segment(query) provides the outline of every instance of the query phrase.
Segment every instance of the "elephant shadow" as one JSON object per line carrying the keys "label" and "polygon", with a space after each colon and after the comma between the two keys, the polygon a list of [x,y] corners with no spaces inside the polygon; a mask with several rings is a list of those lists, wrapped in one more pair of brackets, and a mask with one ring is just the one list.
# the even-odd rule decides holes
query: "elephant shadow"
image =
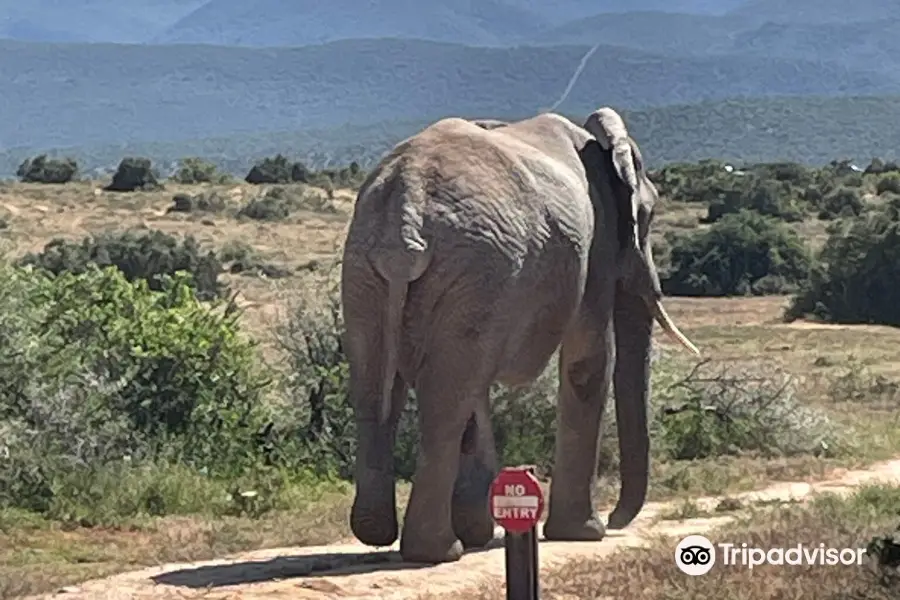
{"label": "elephant shadow", "polygon": [[[339,552],[277,557],[269,560],[249,561],[215,565],[207,565],[171,571],[150,577],[153,583],[193,589],[213,588],[246,584],[262,583],[284,579],[301,579],[307,577],[348,576],[379,571],[393,571],[423,569],[432,565],[403,562],[397,550],[366,552]],[[467,555],[503,547],[503,540],[495,538],[483,548],[467,551]]]}

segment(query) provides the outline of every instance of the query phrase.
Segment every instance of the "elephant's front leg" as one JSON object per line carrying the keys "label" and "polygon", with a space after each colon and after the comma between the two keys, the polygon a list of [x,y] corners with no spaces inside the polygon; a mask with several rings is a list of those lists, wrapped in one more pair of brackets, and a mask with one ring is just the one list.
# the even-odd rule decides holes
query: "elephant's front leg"
{"label": "elephant's front leg", "polygon": [[357,404],[356,413],[357,417],[358,445],[356,461],[356,492],[351,511],[351,528],[355,536],[365,544],[373,546],[389,546],[397,540],[398,528],[393,450],[397,423],[407,398],[408,387],[398,375],[394,381],[392,392],[392,409],[388,423],[382,424],[378,422],[378,409],[381,399],[381,390],[377,385],[378,379],[370,376],[367,387],[364,380],[351,387],[365,396]]}
{"label": "elephant's front leg", "polygon": [[612,377],[614,346],[611,313],[590,314],[583,310],[565,337],[560,350],[559,369],[560,384],[557,411],[557,427],[554,469],[550,489],[549,515],[544,528],[545,539],[553,540],[589,541],[603,539],[606,529],[594,511],[593,500],[600,440],[600,428]]}
{"label": "elephant's front leg", "polygon": [[413,562],[436,563],[459,560],[463,552],[463,547],[453,528],[451,501],[460,464],[460,448],[467,422],[474,409],[471,381],[466,378],[477,371],[473,365],[457,356],[433,353],[415,386],[419,403],[420,449],[412,489],[401,536],[400,550],[404,560]]}
{"label": "elephant's front leg", "polygon": [[491,426],[489,408],[489,397],[485,394],[476,400],[479,410],[472,414],[466,426],[462,442],[459,472],[455,484],[452,502],[452,518],[454,530],[466,549],[483,547],[494,538],[494,524],[488,505],[488,498],[490,486],[497,473],[498,465],[495,443]]}

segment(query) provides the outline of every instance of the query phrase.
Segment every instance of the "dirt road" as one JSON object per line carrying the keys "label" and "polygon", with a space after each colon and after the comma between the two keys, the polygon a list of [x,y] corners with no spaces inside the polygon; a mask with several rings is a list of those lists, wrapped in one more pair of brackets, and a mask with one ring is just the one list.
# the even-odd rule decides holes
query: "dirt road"
{"label": "dirt road", "polygon": [[[226,559],[186,564],[170,564],[85,583],[61,593],[36,596],[31,598],[63,598],[67,600],[162,600],[189,599],[222,600],[236,598],[247,600],[275,599],[358,600],[376,598],[388,600],[411,600],[423,594],[463,597],[467,590],[478,587],[486,581],[499,581],[504,575],[503,549],[498,535],[491,549],[465,555],[460,562],[429,567],[417,567],[401,563],[395,548],[378,550],[351,543],[315,547],[274,549],[246,553]],[[613,532],[601,543],[542,542],[539,549],[542,571],[577,557],[601,557],[623,547],[640,545],[648,535],[671,535],[679,538],[692,533],[702,533],[735,518],[727,515],[683,521],[660,521],[659,517],[670,505],[652,502],[626,531]],[[860,484],[882,482],[900,485],[900,459],[877,464],[865,470],[844,472],[829,480],[812,483],[779,483],[763,490],[731,496],[744,502],[801,500],[817,492],[849,493]],[[695,498],[695,503],[704,510],[712,510],[722,498]]]}

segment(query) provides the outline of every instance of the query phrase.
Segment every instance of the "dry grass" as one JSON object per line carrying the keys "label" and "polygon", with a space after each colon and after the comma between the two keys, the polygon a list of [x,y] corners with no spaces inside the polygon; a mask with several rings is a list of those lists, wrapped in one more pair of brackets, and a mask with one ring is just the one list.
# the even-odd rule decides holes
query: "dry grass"
{"label": "dry grass", "polygon": [[[746,457],[701,461],[694,464],[654,464],[652,499],[684,497],[760,487],[773,481],[820,478],[837,466],[856,466],[900,452],[894,381],[900,381],[900,332],[886,327],[831,327],[801,323],[788,325],[779,322],[784,298],[710,299],[674,298],[667,301],[671,315],[706,355],[720,362],[766,370],[780,369],[799,377],[800,395],[810,404],[825,406],[839,420],[861,431],[858,452],[842,459],[797,458],[766,461]],[[56,236],[76,240],[90,234],[132,228],[153,228],[176,234],[190,233],[211,249],[240,244],[265,260],[297,269],[296,275],[278,279],[236,275],[227,277],[234,289],[240,291],[248,330],[260,340],[270,360],[279,358],[271,338],[272,327],[289,311],[291,303],[319,274],[314,266],[335,257],[352,207],[352,192],[337,191],[328,211],[302,209],[283,221],[263,222],[236,219],[235,210],[260,191],[244,183],[214,188],[227,200],[228,210],[210,214],[165,213],[175,192],[198,191],[199,186],[169,186],[165,191],[124,194],[97,192],[102,184],[89,182],[60,186],[0,184],[0,216],[8,226],[0,230],[0,237],[10,257],[38,250]],[[0,598],[44,591],[92,577],[162,561],[199,559],[246,549],[320,543],[347,537],[348,495],[334,494],[297,511],[271,514],[261,519],[166,518],[121,529],[62,529],[57,525],[21,515],[0,515]],[[549,597],[632,597],[636,579],[649,586],[641,598],[679,598],[713,594],[712,583],[745,585],[751,575],[737,572],[686,582],[678,578],[668,558],[672,548],[661,545],[636,557],[623,556],[602,565],[574,565],[547,582]],[[801,525],[813,533],[834,534],[835,526],[825,527],[820,513],[786,513],[758,536],[799,535]],[[673,207],[661,217],[661,229],[695,227],[699,209]],[[800,595],[782,597],[821,598],[828,596]]]}
{"label": "dry grass", "polygon": [[346,491],[335,490],[299,506],[295,510],[271,512],[259,518],[187,516],[158,518],[132,522],[117,528],[63,526],[19,511],[0,512],[0,599],[47,592],[67,585],[140,567],[166,563],[209,559],[232,553],[256,549],[325,544],[350,536],[347,517],[349,513],[351,497]]}
{"label": "dry grass", "polygon": [[[892,569],[874,569],[866,559],[865,565],[762,565],[751,569],[737,565],[723,565],[719,549],[715,567],[707,575],[692,577],[682,574],[674,565],[674,551],[678,538],[655,538],[644,548],[622,550],[601,561],[587,560],[573,562],[542,579],[542,597],[552,600],[583,598],[639,598],[646,600],[713,598],[728,600],[826,600],[830,599],[885,600],[897,598],[900,593],[900,579],[890,576]],[[895,530],[900,520],[900,488],[869,486],[848,498],[826,495],[819,496],[806,506],[751,506],[742,511],[737,521],[706,535],[714,544],[727,543],[765,549],[793,547],[800,544],[813,549],[822,544],[831,548],[865,548],[873,537],[885,535]],[[481,600],[505,597],[498,589],[486,589],[479,595],[466,595]]]}

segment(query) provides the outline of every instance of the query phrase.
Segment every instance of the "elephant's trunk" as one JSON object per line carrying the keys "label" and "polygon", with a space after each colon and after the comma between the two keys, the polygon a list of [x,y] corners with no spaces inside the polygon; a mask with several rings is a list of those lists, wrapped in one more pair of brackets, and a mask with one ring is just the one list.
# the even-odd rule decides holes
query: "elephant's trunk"
{"label": "elephant's trunk", "polygon": [[620,287],[617,291],[614,316],[616,353],[614,376],[614,389],[618,437],[619,441],[621,490],[618,503],[608,520],[608,529],[620,529],[625,527],[637,516],[644,504],[648,490],[650,458],[648,412],[650,391],[650,357],[653,317],[648,306],[642,298],[631,294]]}

